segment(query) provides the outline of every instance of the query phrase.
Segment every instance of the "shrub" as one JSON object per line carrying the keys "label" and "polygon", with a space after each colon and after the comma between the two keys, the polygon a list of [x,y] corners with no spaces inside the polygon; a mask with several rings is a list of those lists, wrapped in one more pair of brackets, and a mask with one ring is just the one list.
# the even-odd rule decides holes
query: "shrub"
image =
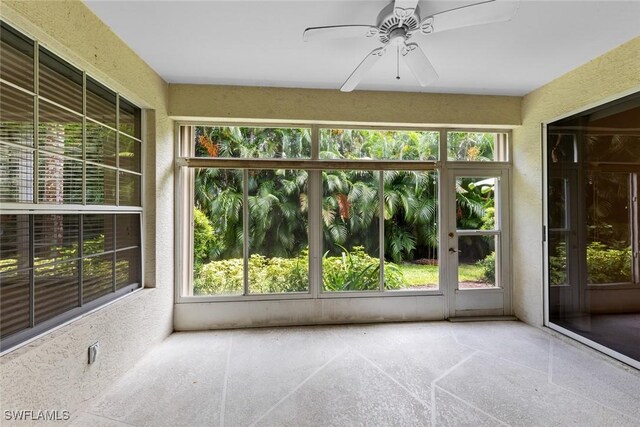
{"label": "shrub", "polygon": [[[341,256],[328,257],[326,253],[323,259],[323,284],[325,289],[331,291],[379,290],[379,276],[380,262],[378,258],[374,258],[367,254],[362,246],[354,246],[350,252],[344,247]],[[394,289],[402,287],[404,279],[398,266],[389,262],[385,262],[385,287],[388,289]]]}
{"label": "shrub", "polygon": [[495,277],[495,252],[493,251],[483,259],[477,262],[477,263],[482,269],[483,274],[483,278],[487,280],[489,283],[496,284]]}
{"label": "shrub", "polygon": [[[308,289],[308,253],[305,249],[297,258],[268,258],[262,255],[256,254],[251,255],[249,259],[249,270],[250,290],[254,293],[272,293],[304,291]],[[194,294],[199,295],[226,294],[241,294],[243,290],[243,260],[239,258],[224,260],[212,261],[197,269],[194,275]]]}
{"label": "shrub", "polygon": [[[306,291],[309,285],[308,278],[308,250],[304,250],[297,257],[289,258],[267,257],[256,254],[250,256],[249,265],[250,290],[254,293],[273,293]],[[354,247],[351,253],[345,249],[341,256],[329,257],[325,255],[323,262],[324,283],[325,289],[333,291],[348,290],[377,290],[379,286],[378,276],[379,260],[366,254],[363,247]],[[224,260],[212,261],[197,268],[194,275],[194,295],[242,294],[243,290],[243,260],[238,258]],[[402,273],[396,264],[385,262],[385,284],[387,289],[402,288],[404,281]]]}
{"label": "shrub", "polygon": [[217,238],[213,227],[210,220],[208,218],[199,208],[194,207],[194,261],[197,266],[201,265],[220,255],[223,249],[221,241]]}
{"label": "shrub", "polygon": [[599,242],[591,242],[587,248],[587,280],[589,284],[627,282],[631,282],[631,259],[632,257],[631,248],[619,249],[613,249]]}

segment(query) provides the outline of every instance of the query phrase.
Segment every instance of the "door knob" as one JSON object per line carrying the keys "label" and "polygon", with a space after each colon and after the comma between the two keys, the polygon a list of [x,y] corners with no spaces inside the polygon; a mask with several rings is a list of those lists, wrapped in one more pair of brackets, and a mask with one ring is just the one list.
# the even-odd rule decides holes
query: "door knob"
{"label": "door knob", "polygon": [[459,250],[453,248],[449,248],[449,253],[460,253],[463,251]]}

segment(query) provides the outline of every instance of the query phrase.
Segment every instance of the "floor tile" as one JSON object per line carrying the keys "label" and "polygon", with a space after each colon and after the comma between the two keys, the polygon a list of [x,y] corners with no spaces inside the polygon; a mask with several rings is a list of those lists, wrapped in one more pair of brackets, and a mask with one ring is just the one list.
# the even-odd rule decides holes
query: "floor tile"
{"label": "floor tile", "polygon": [[549,383],[547,375],[511,362],[479,352],[440,380],[437,385],[492,416],[513,426],[564,426],[568,425],[585,426],[637,426],[637,421],[618,412],[584,399],[556,385]]}
{"label": "floor tile", "polygon": [[347,346],[327,328],[312,327],[310,328],[281,328],[244,330],[235,332],[231,353],[227,387],[224,420],[226,425],[233,426],[249,425],[300,384],[318,369],[344,350]]}
{"label": "floor tile", "polygon": [[474,351],[456,342],[450,331],[446,324],[440,322],[436,324],[425,324],[426,328],[413,325],[375,325],[345,328],[336,333],[351,347],[425,401],[431,401],[430,383]]}
{"label": "floor tile", "polygon": [[593,352],[556,340],[553,344],[552,355],[553,353],[552,374],[551,378],[553,383],[568,389],[580,395],[627,414],[640,420],[640,371],[630,368],[624,368],[620,363],[606,360],[604,356],[598,355]]}
{"label": "floor tile", "polygon": [[94,427],[129,427],[132,425],[123,422],[110,419],[95,415],[87,412],[83,412],[76,417],[70,424],[71,427],[85,427],[89,426]]}
{"label": "floor tile", "polygon": [[455,336],[460,343],[538,370],[542,372],[548,372],[550,343],[552,337],[543,331],[528,326],[520,322],[508,321],[504,322],[480,322],[454,323],[451,328]]}
{"label": "floor tile", "polygon": [[440,427],[458,427],[503,426],[506,425],[479,410],[465,403],[439,388],[435,386],[435,407],[433,410],[436,414],[436,425]]}
{"label": "floor tile", "polygon": [[219,422],[223,385],[229,344],[231,336],[231,332],[202,332],[200,333],[176,333],[144,357],[141,361],[98,401],[89,408],[87,412],[138,426],[213,425]]}
{"label": "floor tile", "polygon": [[426,405],[416,400],[405,390],[355,353],[348,351],[328,364],[301,387],[274,408],[259,421],[257,425],[266,426],[425,426],[430,425],[430,410]]}

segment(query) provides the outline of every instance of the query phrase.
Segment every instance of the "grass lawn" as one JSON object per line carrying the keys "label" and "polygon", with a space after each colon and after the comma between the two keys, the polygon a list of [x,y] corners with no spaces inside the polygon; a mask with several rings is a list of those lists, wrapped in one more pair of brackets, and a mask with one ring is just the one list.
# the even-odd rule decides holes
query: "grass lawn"
{"label": "grass lawn", "polygon": [[[422,265],[416,264],[404,263],[399,265],[400,269],[402,272],[406,283],[409,287],[429,285],[437,285],[439,283],[438,278],[438,266],[434,265]],[[459,269],[459,282],[484,282],[482,268],[475,264],[460,264]]]}

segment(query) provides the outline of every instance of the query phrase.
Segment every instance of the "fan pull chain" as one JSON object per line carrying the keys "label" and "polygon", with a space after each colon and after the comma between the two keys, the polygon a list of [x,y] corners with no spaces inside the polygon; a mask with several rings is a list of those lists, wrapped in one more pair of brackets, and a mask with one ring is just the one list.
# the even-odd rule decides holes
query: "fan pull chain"
{"label": "fan pull chain", "polygon": [[400,47],[398,44],[397,49],[397,74],[396,79],[398,80],[400,79],[399,72],[399,61],[400,51]]}

